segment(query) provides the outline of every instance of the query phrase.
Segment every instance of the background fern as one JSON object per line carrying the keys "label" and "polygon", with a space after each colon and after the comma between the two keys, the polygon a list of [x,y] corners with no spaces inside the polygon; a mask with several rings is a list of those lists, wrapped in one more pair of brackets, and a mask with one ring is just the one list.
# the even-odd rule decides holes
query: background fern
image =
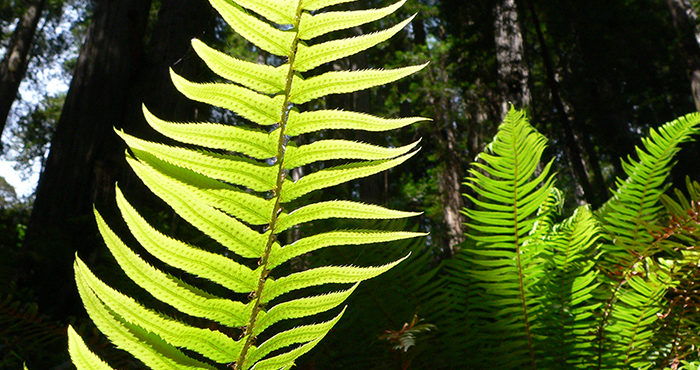
{"label": "background fern", "polygon": [[[295,143],[295,137],[328,129],[384,131],[419,122],[421,118],[383,119],[359,112],[328,110],[303,110],[306,103],[326,95],[352,92],[391,82],[419,71],[424,65],[385,70],[335,71],[313,75],[314,68],[369,48],[399,32],[410,19],[386,30],[348,39],[314,42],[321,35],[371,22],[394,12],[405,0],[384,8],[349,12],[318,11],[348,0],[248,1],[211,0],[211,4],[234,30],[261,50],[287,59],[281,66],[260,65],[231,57],[193,39],[192,48],[216,74],[234,83],[193,83],[171,71],[174,87],[191,99],[230,110],[249,122],[250,126],[209,123],[179,123],[164,121],[143,108],[145,118],[158,133],[189,146],[172,146],[143,140],[118,130],[117,134],[128,144],[127,162],[147,187],[190,224],[221,246],[211,251],[177,240],[152,227],[117,187],[117,206],[133,237],[156,263],[149,262],[129,247],[95,210],[98,227],[108,248],[127,276],[158,300],[179,310],[181,315],[165,315],[102,283],[78,257],[74,263],[78,290],[91,319],[112,342],[152,368],[209,368],[223,363],[239,369],[289,368],[297,358],[316,346],[346,311],[338,308],[357,287],[360,282],[383,273],[408,257],[399,256],[384,265],[364,267],[335,265],[296,269],[293,261],[310,252],[331,246],[356,245],[395,241],[425,235],[415,232],[346,228],[316,232],[297,240],[287,231],[326,219],[398,219],[418,215],[353,201],[309,199],[309,193],[383,171],[403,163],[415,154],[418,141],[402,147],[390,148],[339,139],[318,140],[304,145]],[[70,354],[78,368],[110,368],[90,351],[73,329],[69,328]],[[325,166],[296,180],[291,178],[290,171],[320,161],[357,160],[346,164]],[[318,315],[315,323],[298,326],[288,321]],[[193,275],[195,279],[170,272],[171,268]],[[211,291],[202,279],[219,285]],[[331,284],[335,292],[319,288]]]}
{"label": "background fern", "polygon": [[42,348],[39,360],[47,364],[55,361],[53,351],[59,351],[65,344],[65,329],[59,323],[51,321],[47,316],[39,313],[37,305],[33,303],[22,303],[14,300],[12,296],[0,297],[0,354],[0,368],[21,368],[24,361],[36,348]]}
{"label": "background fern", "polygon": [[[660,200],[668,187],[666,181],[680,144],[691,139],[700,125],[700,114],[691,114],[653,130],[637,151],[640,159],[625,161],[626,180],[620,180],[611,200],[595,212],[582,205],[570,217],[560,220],[562,197],[554,186],[549,164],[538,163],[545,148],[545,139],[530,126],[522,112],[511,110],[493,141],[478,158],[466,183],[477,196],[467,195],[476,207],[465,210],[471,237],[457,254],[438,268],[439,282],[427,284],[439,292],[425,297],[435,309],[426,311],[427,320],[438,325],[439,335],[446,338],[439,352],[449,359],[445,368],[461,364],[475,368],[496,365],[505,368],[640,368],[679,365],[679,357],[669,354],[682,346],[693,359],[697,343],[678,345],[679,332],[669,333],[670,329],[697,331],[697,324],[680,318],[697,312],[680,311],[676,319],[664,317],[677,307],[678,291],[691,292],[687,288],[698,267],[697,244],[692,235],[681,237],[685,245],[671,242],[668,213]],[[692,219],[694,203],[681,196],[679,203],[666,198],[667,209],[671,211],[670,225],[680,225],[679,218]],[[686,288],[678,288],[681,280]]]}

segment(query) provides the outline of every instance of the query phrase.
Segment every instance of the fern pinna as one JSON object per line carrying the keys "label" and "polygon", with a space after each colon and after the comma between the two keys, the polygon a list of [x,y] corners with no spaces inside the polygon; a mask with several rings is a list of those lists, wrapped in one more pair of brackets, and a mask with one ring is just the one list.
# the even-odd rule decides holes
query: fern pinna
{"label": "fern pinna", "polygon": [[[224,364],[237,369],[274,369],[292,367],[294,360],[311,349],[329,332],[345,310],[337,309],[361,281],[380,275],[402,259],[379,266],[325,266],[280,276],[273,270],[291,259],[325,247],[394,241],[424,235],[413,232],[344,229],[312,235],[283,246],[276,236],[302,223],[331,218],[368,219],[398,219],[417,215],[357,202],[337,200],[317,202],[298,207],[289,205],[303,203],[303,195],[393,168],[414,156],[418,142],[394,149],[345,140],[318,140],[306,145],[296,145],[293,137],[323,130],[353,129],[378,132],[399,128],[423,120],[419,118],[383,119],[363,113],[337,110],[300,111],[303,104],[330,94],[348,93],[392,82],[420,70],[424,65],[385,70],[336,71],[313,75],[316,67],[360,52],[390,38],[408,24],[409,19],[389,29],[347,39],[313,42],[317,37],[377,20],[396,11],[406,0],[384,8],[356,11],[322,11],[326,8],[353,0],[210,0],[211,4],[234,30],[261,50],[287,59],[281,66],[262,65],[236,59],[193,39],[192,47],[214,73],[234,83],[193,83],[171,71],[172,80],[176,88],[190,99],[228,109],[254,124],[250,127],[205,123],[178,123],[163,121],[144,108],[145,119],[158,133],[189,146],[171,146],[139,139],[124,132],[118,132],[128,146],[127,163],[151,191],[167,203],[179,216],[228,250],[223,255],[202,249],[165,235],[143,218],[117,187],[117,205],[132,235],[149,254],[170,266],[214,283],[249,299],[237,301],[202,290],[150,265],[130,248],[114,233],[96,210],[95,215],[103,239],[126,275],[157,299],[192,317],[210,320],[218,327],[239,329],[236,339],[221,331],[200,327],[150,309],[101,282],[78,257],[75,263],[76,284],[90,318],[112,342],[152,368],[215,368]],[[90,352],[71,328],[69,332],[69,351],[78,368],[109,368]],[[292,182],[288,175],[291,169],[326,160],[356,160],[347,164],[328,166]],[[281,322],[323,313],[335,309],[332,319],[289,329]],[[314,296],[306,288],[330,284],[343,284],[343,290]]]}
{"label": "fern pinna", "polygon": [[[470,239],[457,254],[440,268],[437,292],[429,297],[423,317],[437,325],[446,341],[440,355],[450,359],[444,367],[459,363],[467,367],[592,369],[647,368],[655,364],[670,366],[679,359],[678,352],[692,347],[670,331],[670,326],[686,332],[697,332],[697,323],[693,324],[685,310],[675,325],[664,317],[673,307],[673,297],[679,290],[688,298],[687,289],[676,287],[700,266],[696,242],[683,245],[664,243],[664,224],[668,222],[661,202],[675,154],[681,144],[700,131],[700,114],[690,114],[652,130],[637,152],[639,159],[625,162],[626,180],[620,180],[612,198],[600,209],[593,211],[587,206],[577,207],[572,216],[560,221],[561,194],[554,186],[549,163],[539,163],[547,141],[529,124],[523,112],[511,110],[494,139],[474,164],[466,184],[472,192],[467,196],[474,206],[465,210]],[[676,214],[688,215],[693,210],[676,204]]]}

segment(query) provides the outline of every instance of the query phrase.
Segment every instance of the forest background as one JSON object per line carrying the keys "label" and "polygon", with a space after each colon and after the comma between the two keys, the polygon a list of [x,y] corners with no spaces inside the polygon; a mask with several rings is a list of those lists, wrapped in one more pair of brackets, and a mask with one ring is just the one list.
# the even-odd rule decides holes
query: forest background
{"label": "forest background", "polygon": [[[470,163],[489,141],[511,104],[527,111],[534,126],[550,139],[550,150],[569,211],[583,201],[597,207],[607,198],[615,179],[624,173],[619,159],[628,155],[650,129],[700,107],[700,28],[697,17],[698,4],[689,0],[566,0],[553,2],[530,0],[410,0],[396,15],[373,24],[368,31],[379,30],[417,13],[405,31],[369,52],[342,60],[330,68],[351,69],[389,67],[432,61],[427,70],[397,84],[325,100],[326,106],[392,116],[425,116],[433,120],[387,136],[376,144],[395,145],[423,137],[421,157],[407,166],[332,190],[341,198],[359,199],[400,209],[425,212],[414,224],[417,230],[430,232],[430,236],[419,241],[426,271],[453,255],[464,239],[462,182]],[[170,85],[168,67],[194,81],[209,81],[214,78],[199,61],[188,43],[194,36],[236,55],[263,62],[275,57],[257,51],[225,27],[205,0],[3,0],[0,4],[0,127],[3,159],[14,162],[16,170],[28,177],[32,170],[41,174],[35,192],[21,197],[5,179],[10,173],[0,173],[0,348],[0,368],[14,368],[26,360],[30,368],[62,367],[67,363],[65,327],[70,322],[109,353],[108,345],[87,321],[73,282],[72,263],[75,252],[119,286],[118,269],[100,241],[92,216],[92,204],[115,218],[114,181],[132,197],[151,208],[164,229],[185,239],[192,234],[183,221],[159,204],[126,168],[123,158],[124,146],[113,132],[114,126],[146,138],[156,138],[141,116],[141,101],[162,118],[180,121],[207,120],[235,123],[232,113],[213,109],[186,100]],[[422,312],[415,288],[401,278],[415,268],[415,262],[361,286],[348,304],[353,309],[326,340],[300,363],[300,368],[358,366],[359,357],[388,368],[429,356],[429,335],[419,338],[409,353],[393,350],[390,343],[378,337],[386,330],[397,330]],[[680,186],[686,176],[700,180],[700,145],[688,144],[680,154],[671,179]],[[342,261],[387,260],[365,247]],[[362,9],[389,5],[389,1],[359,0],[341,7]],[[301,269],[333,255],[323,255],[298,261]],[[68,87],[66,91],[46,87],[50,79]],[[358,132],[356,140],[377,141]],[[106,355],[119,364],[119,352]],[[363,32],[358,29],[344,31],[350,36]]]}

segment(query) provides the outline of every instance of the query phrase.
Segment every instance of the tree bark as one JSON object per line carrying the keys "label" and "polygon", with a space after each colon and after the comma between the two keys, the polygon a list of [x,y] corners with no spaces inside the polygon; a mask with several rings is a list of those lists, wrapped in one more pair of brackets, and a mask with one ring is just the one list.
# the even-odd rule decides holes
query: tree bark
{"label": "tree bark", "polygon": [[532,0],[524,0],[533,22],[539,44],[546,75],[546,81],[549,88],[554,108],[560,120],[563,137],[564,149],[574,177],[578,182],[582,189],[583,195],[588,203],[595,207],[600,206],[600,198],[596,188],[595,190],[590,182],[585,160],[580,148],[581,147],[570,118],[568,114],[560,93],[559,83],[556,78],[553,64],[540,22],[533,4]]}
{"label": "tree bark", "polygon": [[511,104],[520,109],[528,106],[531,101],[531,95],[528,84],[529,71],[524,59],[523,37],[519,20],[518,10],[514,0],[499,0],[495,7],[494,38],[496,49],[496,56],[498,72],[498,86],[501,97],[500,108],[501,120],[506,116]]}
{"label": "tree bark", "polygon": [[700,27],[698,23],[697,15],[690,1],[686,0],[666,0],[673,22],[681,41],[681,45],[685,59],[691,85],[692,96],[697,110],[700,111]]}
{"label": "tree bark", "polygon": [[102,0],[96,2],[93,18],[79,56],[63,109],[52,142],[45,168],[40,177],[25,241],[25,250],[31,254],[28,280],[37,293],[38,302],[43,311],[58,317],[77,312],[79,304],[72,287],[71,268],[73,256],[76,251],[83,258],[95,258],[88,254],[99,244],[90,215],[92,203],[103,203],[110,193],[108,179],[114,179],[120,165],[114,162],[114,153],[123,150],[111,127],[123,118],[130,86],[143,59],[143,40],[151,1],[135,0]]}
{"label": "tree bark", "polygon": [[[459,245],[465,240],[464,233],[464,221],[461,211],[464,206],[461,184],[464,175],[460,161],[462,157],[459,151],[458,130],[455,117],[453,113],[457,110],[454,103],[454,92],[432,88],[427,91],[424,102],[433,110],[432,117],[433,121],[430,126],[429,133],[435,143],[436,153],[439,158],[435,161],[440,164],[436,180],[442,208],[442,225],[438,226],[444,229],[444,233],[434,233],[442,245],[442,257],[449,257],[459,250]],[[427,70],[423,72],[428,74],[428,80],[431,86],[449,86],[449,77],[447,71],[448,55],[441,55],[437,60],[433,60]],[[427,45],[427,40],[424,20],[419,15],[412,22],[415,45]]]}
{"label": "tree bark", "polygon": [[114,215],[114,185],[117,180],[128,196],[132,193],[143,195],[129,190],[135,186],[145,193],[145,189],[127,168],[124,159],[124,146],[112,129],[115,125],[129,133],[144,136],[153,136],[141,114],[140,102],[145,102],[151,111],[165,119],[184,121],[196,119],[198,115],[208,117],[208,112],[176,92],[169,78],[168,67],[172,66],[177,72],[193,80],[202,80],[201,63],[189,46],[191,38],[200,37],[204,29],[213,29],[213,14],[205,0],[163,0],[149,45],[143,50],[150,7],[150,0],[101,0],[96,3],[93,19],[79,57],[74,75],[50,150],[45,169],[41,174],[24,248],[30,253],[28,281],[36,290],[41,308],[59,319],[80,311],[80,302],[74,292],[71,266],[75,251],[84,259],[97,259],[96,248],[102,245],[95,227],[91,209],[93,204],[109,217]]}
{"label": "tree bark", "polygon": [[[438,139],[438,143],[445,146],[444,165],[440,173],[440,177],[438,180],[438,188],[442,194],[443,210],[443,216],[447,233],[447,245],[449,253],[452,255],[459,249],[459,244],[465,240],[464,233],[463,218],[460,210],[464,207],[461,188],[461,180],[464,175],[457,155],[457,142],[454,131],[450,126],[442,130],[444,136]],[[446,125],[451,126],[449,121]]]}
{"label": "tree bark", "polygon": [[26,10],[17,23],[4,57],[0,65],[0,136],[6,125],[9,113],[12,105],[16,99],[18,92],[19,86],[26,73],[29,61],[31,56],[30,51],[36,32],[39,19],[46,4],[46,0],[39,0],[31,2]]}
{"label": "tree bark", "polygon": [[[436,143],[437,153],[442,164],[438,176],[437,183],[443,209],[443,218],[446,234],[445,242],[446,246],[445,255],[452,256],[459,248],[459,244],[465,240],[464,233],[464,222],[461,211],[464,206],[461,188],[461,179],[465,176],[461,169],[460,156],[458,150],[458,146],[456,121],[452,114],[453,110],[452,97],[448,94],[441,94],[437,96],[430,94],[426,101],[434,107],[432,136]],[[438,60],[435,67],[430,69],[430,79],[434,81],[434,85],[446,85],[449,77],[444,69],[445,61]]]}

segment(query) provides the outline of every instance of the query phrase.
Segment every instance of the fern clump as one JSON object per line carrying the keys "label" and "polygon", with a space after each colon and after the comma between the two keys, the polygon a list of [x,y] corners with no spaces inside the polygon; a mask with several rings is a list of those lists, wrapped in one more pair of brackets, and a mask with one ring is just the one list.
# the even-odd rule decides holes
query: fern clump
{"label": "fern clump", "polygon": [[[700,131],[700,114],[690,114],[653,130],[637,150],[638,158],[623,162],[627,178],[619,180],[611,199],[599,209],[593,210],[587,205],[579,206],[569,218],[560,216],[563,203],[560,191],[556,189],[550,162],[541,163],[547,140],[530,125],[524,113],[513,109],[509,113],[492,142],[477,158],[465,184],[472,191],[467,196],[474,207],[465,210],[470,239],[455,256],[440,267],[440,282],[431,284],[437,292],[427,300],[425,318],[439,327],[444,338],[444,356],[449,364],[457,363],[476,368],[491,366],[501,368],[592,369],[644,368],[677,364],[683,355],[694,351],[697,343],[691,344],[679,333],[697,333],[697,310],[689,308],[696,298],[693,279],[700,264],[697,248],[698,204],[681,197],[677,202],[663,196],[674,157],[680,146]],[[689,185],[691,197],[697,196],[697,188]]]}
{"label": "fern clump", "polygon": [[[386,30],[347,39],[317,42],[313,39],[331,32],[356,27],[394,13],[406,0],[384,8],[347,12],[322,10],[352,0],[213,0],[209,1],[233,29],[259,49],[286,59],[281,66],[261,65],[238,59],[193,40],[192,47],[212,71],[232,83],[193,83],[171,71],[173,85],[188,98],[232,111],[250,122],[251,126],[210,123],[179,123],[164,121],[143,107],[145,119],[156,131],[187,146],[173,146],[148,141],[117,131],[129,148],[125,159],[138,177],[182,218],[227,250],[222,254],[194,246],[166,235],[142,216],[117,187],[117,205],[130,232],[146,252],[166,265],[219,285],[232,293],[227,296],[216,295],[179,279],[145,261],[122,241],[96,210],[97,225],[105,243],[127,276],[157,299],[188,316],[212,322],[206,328],[157,312],[100,281],[79,257],[74,263],[77,287],[90,318],[114,344],[153,368],[212,368],[225,363],[237,369],[273,369],[290,367],[297,358],[314,347],[344,314],[340,306],[361,281],[375,277],[399,263],[401,259],[379,266],[325,266],[287,274],[272,274],[275,269],[294,258],[321,248],[394,241],[424,235],[414,232],[344,229],[316,234],[284,245],[277,235],[301,224],[329,218],[366,219],[396,219],[418,215],[368,204],[344,200],[304,203],[305,194],[384,171],[403,163],[415,154],[418,142],[394,149],[345,140],[321,140],[298,146],[294,137],[319,131],[345,129],[372,131],[393,130],[425,119],[419,118],[382,119],[365,113],[334,110],[301,111],[303,104],[330,94],[348,93],[389,83],[421,70],[424,65],[385,70],[339,71],[314,74],[314,68],[370,48],[399,32],[411,19]],[[69,349],[77,368],[110,368],[90,352],[77,334],[69,328]],[[295,168],[327,160],[355,160],[350,163],[326,167],[293,181],[288,174]],[[287,329],[281,322],[320,314],[334,309],[330,319]],[[305,288],[341,283],[345,288],[319,295]],[[235,301],[231,296],[248,297]]]}

